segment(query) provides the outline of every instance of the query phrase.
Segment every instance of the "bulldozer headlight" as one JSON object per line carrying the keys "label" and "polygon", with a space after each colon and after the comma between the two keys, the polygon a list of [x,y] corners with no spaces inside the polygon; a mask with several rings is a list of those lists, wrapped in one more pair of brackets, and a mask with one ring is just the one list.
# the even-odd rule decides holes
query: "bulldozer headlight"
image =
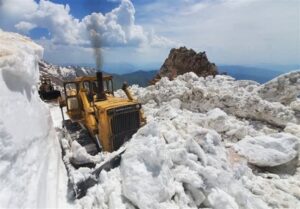
{"label": "bulldozer headlight", "polygon": [[141,109],[141,104],[137,104],[136,107],[136,109]]}

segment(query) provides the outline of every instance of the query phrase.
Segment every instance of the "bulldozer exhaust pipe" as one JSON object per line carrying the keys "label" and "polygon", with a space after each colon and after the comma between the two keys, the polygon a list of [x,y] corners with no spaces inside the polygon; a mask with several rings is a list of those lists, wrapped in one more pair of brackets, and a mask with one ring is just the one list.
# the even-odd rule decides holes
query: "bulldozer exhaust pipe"
{"label": "bulldozer exhaust pipe", "polygon": [[103,82],[103,76],[102,72],[98,71],[97,73],[96,71],[97,85],[98,85],[97,98],[99,100],[106,100],[106,96],[104,91]]}

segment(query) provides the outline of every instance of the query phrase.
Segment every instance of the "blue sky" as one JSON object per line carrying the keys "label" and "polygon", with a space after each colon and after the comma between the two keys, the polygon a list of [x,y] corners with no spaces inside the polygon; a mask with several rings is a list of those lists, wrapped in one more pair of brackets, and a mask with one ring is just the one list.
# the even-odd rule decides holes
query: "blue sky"
{"label": "blue sky", "polygon": [[[93,12],[98,12],[105,13],[109,12],[113,9],[117,7],[119,4],[119,2],[117,1],[96,0],[95,0],[52,0],[52,2],[59,4],[66,4],[70,5],[71,10],[71,14],[75,17],[80,19]],[[37,0],[35,1],[39,2]]]}
{"label": "blue sky", "polygon": [[267,64],[283,65],[300,64],[300,0],[160,0],[50,0],[0,0],[0,26],[2,30],[17,32],[29,36],[44,47],[44,56],[46,60],[56,64],[72,63],[76,64],[85,63],[94,64],[95,60],[91,46],[92,34],[101,37],[102,54],[104,64],[115,63],[126,63],[141,67],[158,66],[163,62],[171,48],[184,45],[197,51],[206,51],[209,59],[218,64],[252,65]]}

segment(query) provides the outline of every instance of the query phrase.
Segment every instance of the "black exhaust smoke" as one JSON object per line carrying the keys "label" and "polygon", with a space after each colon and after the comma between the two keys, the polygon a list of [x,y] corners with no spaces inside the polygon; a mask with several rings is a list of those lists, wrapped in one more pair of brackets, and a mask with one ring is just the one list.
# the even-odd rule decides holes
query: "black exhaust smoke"
{"label": "black exhaust smoke", "polygon": [[97,98],[99,100],[106,100],[106,97],[103,86],[103,75],[101,71],[97,71],[99,72],[96,72],[97,84],[98,85]]}
{"label": "black exhaust smoke", "polygon": [[[88,23],[86,26],[87,31],[91,44],[92,48],[93,48],[96,65],[96,75],[98,88],[97,95],[97,99],[100,100],[106,100],[106,95],[104,91],[103,82],[102,65],[103,63],[101,49],[101,39],[102,37],[100,31],[101,33],[101,28],[99,24],[98,19],[99,14],[97,13],[92,13],[89,18]],[[91,2],[85,5],[90,9],[94,10],[96,8],[100,7],[100,3],[96,0],[92,0],[92,4],[90,4]],[[94,5],[91,7],[89,5]]]}

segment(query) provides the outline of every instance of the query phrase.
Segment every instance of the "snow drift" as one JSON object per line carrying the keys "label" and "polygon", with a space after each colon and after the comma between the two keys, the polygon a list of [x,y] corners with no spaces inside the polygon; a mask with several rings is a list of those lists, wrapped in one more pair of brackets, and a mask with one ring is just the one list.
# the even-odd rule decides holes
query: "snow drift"
{"label": "snow drift", "polygon": [[61,206],[58,197],[63,194],[62,191],[65,186],[60,186],[61,183],[66,184],[63,164],[60,158],[60,149],[56,134],[52,126],[52,122],[49,111],[46,105],[40,100],[36,86],[39,79],[38,60],[42,57],[43,49],[27,38],[17,34],[2,32],[0,30],[0,87],[1,91],[0,98],[0,161],[0,174],[1,178],[0,195],[0,208],[35,208],[56,207]]}

